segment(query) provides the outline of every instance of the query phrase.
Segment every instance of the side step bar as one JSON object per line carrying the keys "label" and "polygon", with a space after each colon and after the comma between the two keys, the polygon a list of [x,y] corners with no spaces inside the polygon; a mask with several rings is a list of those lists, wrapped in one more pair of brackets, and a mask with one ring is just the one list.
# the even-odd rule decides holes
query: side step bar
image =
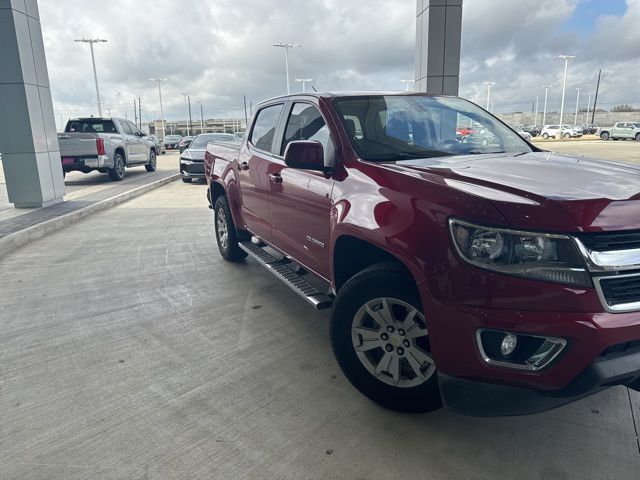
{"label": "side step bar", "polygon": [[292,271],[287,265],[291,263],[286,259],[278,259],[271,255],[258,245],[249,241],[239,242],[239,247],[265,267],[278,278],[318,310],[330,308],[333,302],[333,297],[322,292],[312,285],[301,275]]}

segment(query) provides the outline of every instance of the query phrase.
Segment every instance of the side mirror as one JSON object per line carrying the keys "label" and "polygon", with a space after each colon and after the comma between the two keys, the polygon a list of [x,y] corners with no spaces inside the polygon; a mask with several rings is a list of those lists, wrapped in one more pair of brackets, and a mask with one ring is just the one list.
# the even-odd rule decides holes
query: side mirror
{"label": "side mirror", "polygon": [[284,161],[287,167],[298,169],[320,171],[324,173],[329,173],[332,169],[324,165],[324,150],[322,144],[317,141],[292,141],[287,145],[284,156]]}

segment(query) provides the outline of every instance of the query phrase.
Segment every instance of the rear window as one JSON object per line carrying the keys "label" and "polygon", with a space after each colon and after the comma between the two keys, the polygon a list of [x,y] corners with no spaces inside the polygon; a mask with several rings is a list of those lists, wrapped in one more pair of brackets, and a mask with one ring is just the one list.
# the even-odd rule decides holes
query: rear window
{"label": "rear window", "polygon": [[279,104],[266,107],[259,111],[252,130],[250,141],[256,148],[272,153],[274,153],[273,148],[275,133],[280,115],[283,108],[283,104]]}
{"label": "rear window", "polygon": [[89,133],[118,133],[112,120],[101,120],[95,119],[97,120],[77,120],[69,121],[64,132]]}

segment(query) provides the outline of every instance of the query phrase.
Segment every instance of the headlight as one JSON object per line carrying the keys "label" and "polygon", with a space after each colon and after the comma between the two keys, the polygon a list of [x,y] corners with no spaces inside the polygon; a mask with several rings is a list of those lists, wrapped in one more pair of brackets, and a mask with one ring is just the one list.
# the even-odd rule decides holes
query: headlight
{"label": "headlight", "polygon": [[192,160],[192,156],[190,151],[188,150],[184,150],[181,154],[181,159],[190,160]]}
{"label": "headlight", "polygon": [[449,223],[455,247],[461,257],[466,261],[478,267],[510,275],[576,286],[591,287],[591,281],[580,255],[572,240],[567,236],[555,234],[545,234],[484,227],[457,220],[451,219]]}

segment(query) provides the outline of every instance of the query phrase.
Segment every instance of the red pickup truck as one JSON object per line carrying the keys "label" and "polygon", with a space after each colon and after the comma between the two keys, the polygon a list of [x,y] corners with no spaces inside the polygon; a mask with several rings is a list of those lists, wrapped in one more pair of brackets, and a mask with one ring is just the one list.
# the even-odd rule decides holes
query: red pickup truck
{"label": "red pickup truck", "polygon": [[[392,409],[415,413],[444,406],[471,415],[512,415],[544,411],[619,384],[640,390],[640,169],[632,166],[541,151],[484,109],[460,98],[419,94],[333,94],[315,93],[276,98],[258,105],[241,147],[208,144],[205,159],[208,193],[219,251],[226,260],[237,261],[250,255],[316,308],[332,308],[330,335],[335,357],[348,380],[370,399]],[[462,124],[490,133],[491,142],[457,141],[456,126]]]}

